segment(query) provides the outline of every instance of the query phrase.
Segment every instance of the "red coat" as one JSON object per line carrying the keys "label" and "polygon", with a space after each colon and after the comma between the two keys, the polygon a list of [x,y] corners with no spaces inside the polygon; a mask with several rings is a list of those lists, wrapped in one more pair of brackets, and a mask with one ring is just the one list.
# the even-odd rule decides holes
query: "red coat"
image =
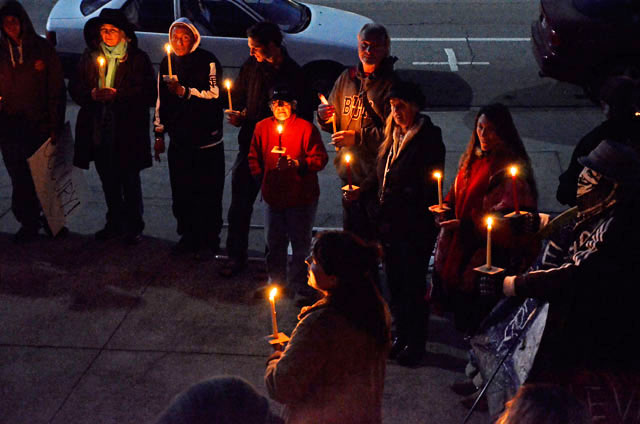
{"label": "red coat", "polygon": [[323,169],[329,160],[319,132],[315,126],[294,114],[283,123],[283,130],[281,144],[286,150],[284,156],[288,156],[299,161],[299,169],[277,170],[277,164],[280,154],[270,152],[279,145],[279,135],[277,131],[278,121],[273,117],[262,120],[255,127],[248,158],[252,176],[262,176],[262,195],[266,203],[275,208],[286,208],[310,205],[317,200],[320,192],[318,183],[317,172]]}
{"label": "red coat", "polygon": [[[455,210],[455,217],[461,221],[459,229],[441,232],[436,255],[436,270],[448,291],[458,291],[471,294],[474,290],[476,275],[473,269],[486,263],[486,216],[490,213],[497,218],[514,211],[511,177],[506,175],[505,170],[513,162],[505,158],[486,156],[475,161],[472,165],[468,181],[462,183],[462,176],[458,173],[454,185],[444,201]],[[493,264],[503,268],[512,273],[522,272],[536,256],[539,247],[537,242],[528,237],[513,234],[507,222],[499,222],[492,228],[492,242]],[[517,188],[520,210],[537,213],[537,202],[533,194],[533,189],[524,178],[517,178]]]}

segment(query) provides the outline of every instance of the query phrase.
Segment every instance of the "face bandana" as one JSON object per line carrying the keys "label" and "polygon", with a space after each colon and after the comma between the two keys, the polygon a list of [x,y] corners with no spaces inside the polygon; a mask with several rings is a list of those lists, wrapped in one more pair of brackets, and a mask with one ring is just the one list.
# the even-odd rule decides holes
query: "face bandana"
{"label": "face bandana", "polygon": [[617,184],[611,180],[607,179],[603,175],[592,169],[585,167],[579,175],[576,197],[576,201],[579,212],[584,217],[594,215],[615,204],[615,192]]}

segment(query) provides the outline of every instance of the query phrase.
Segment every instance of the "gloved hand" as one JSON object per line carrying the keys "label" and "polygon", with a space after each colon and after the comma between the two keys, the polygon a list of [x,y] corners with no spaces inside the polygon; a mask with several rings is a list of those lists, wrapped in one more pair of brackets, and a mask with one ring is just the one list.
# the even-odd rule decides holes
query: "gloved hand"
{"label": "gloved hand", "polygon": [[488,274],[482,273],[478,280],[478,289],[480,296],[485,297],[500,297],[503,292],[503,283],[505,275],[505,271],[501,271],[501,272],[493,274]]}
{"label": "gloved hand", "polygon": [[520,215],[514,216],[509,218],[509,223],[511,227],[512,232],[516,235],[521,235],[534,234],[538,232],[540,225],[540,217],[538,213],[521,213]]}

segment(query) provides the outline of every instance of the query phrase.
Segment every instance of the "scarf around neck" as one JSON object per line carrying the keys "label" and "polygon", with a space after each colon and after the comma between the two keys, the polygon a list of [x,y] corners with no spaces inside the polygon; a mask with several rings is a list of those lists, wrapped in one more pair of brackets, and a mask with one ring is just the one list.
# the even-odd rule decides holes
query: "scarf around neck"
{"label": "scarf around neck", "polygon": [[126,40],[121,40],[121,42],[112,47],[108,46],[103,42],[100,43],[101,48],[107,60],[107,71],[105,79],[105,87],[99,87],[102,88],[113,88],[117,68],[119,64],[126,55],[127,54],[128,44]]}
{"label": "scarf around neck", "polygon": [[[23,44],[21,39],[19,43],[14,45],[14,42],[7,37],[8,48],[10,55],[10,57],[13,68],[15,68],[17,64],[24,64],[23,55]],[[18,56],[18,60],[16,64],[14,50],[15,49]]]}

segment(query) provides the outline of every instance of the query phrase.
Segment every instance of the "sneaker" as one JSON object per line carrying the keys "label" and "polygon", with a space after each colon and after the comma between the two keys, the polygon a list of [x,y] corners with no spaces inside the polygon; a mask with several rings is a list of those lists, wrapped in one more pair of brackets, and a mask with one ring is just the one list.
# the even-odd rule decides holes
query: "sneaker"
{"label": "sneaker", "polygon": [[195,251],[193,244],[188,236],[183,235],[177,243],[171,247],[171,255],[178,256]]}
{"label": "sneaker", "polygon": [[398,337],[397,337],[393,339],[392,345],[389,352],[389,359],[396,359],[400,352],[406,348],[406,342],[405,342]]}
{"label": "sneaker", "polygon": [[33,241],[37,239],[39,229],[36,227],[26,227],[22,226],[16,233],[13,237],[13,242],[17,244],[26,243]]}
{"label": "sneaker", "polygon": [[96,240],[101,241],[105,241],[117,237],[122,234],[120,230],[116,225],[107,223],[104,228],[95,233]]}
{"label": "sneaker", "polygon": [[476,392],[478,389],[472,381],[468,379],[464,379],[466,380],[461,380],[454,383],[449,388],[455,393],[461,396],[469,396]]}
{"label": "sneaker", "polygon": [[420,349],[416,349],[409,346],[407,346],[399,352],[396,357],[396,361],[399,365],[407,367],[414,367],[420,364],[426,355],[426,351],[424,348]]}
{"label": "sneaker", "polygon": [[231,259],[219,270],[219,275],[228,278],[232,277],[238,274],[247,268],[247,264],[246,260],[242,261]]}

